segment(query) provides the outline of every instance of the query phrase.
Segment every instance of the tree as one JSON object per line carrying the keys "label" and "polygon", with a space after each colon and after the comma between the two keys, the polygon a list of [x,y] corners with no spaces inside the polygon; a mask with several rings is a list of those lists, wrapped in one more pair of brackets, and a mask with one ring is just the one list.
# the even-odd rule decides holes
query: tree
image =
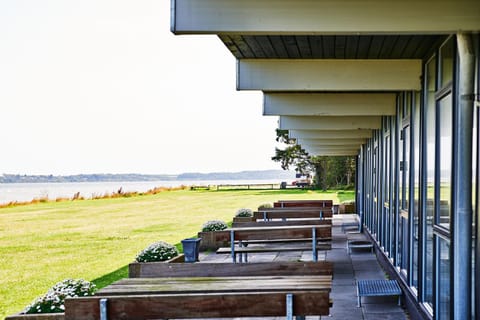
{"label": "tree", "polygon": [[355,175],[355,157],[347,156],[311,156],[299,145],[297,145],[294,139],[289,138],[288,134],[288,130],[277,129],[277,136],[276,141],[286,144],[286,148],[282,149],[276,148],[275,155],[271,160],[280,162],[282,169],[287,170],[293,167],[297,173],[304,174],[312,174],[314,177],[314,183],[315,187],[325,190],[329,188],[351,188],[354,182],[353,179]]}
{"label": "tree", "polygon": [[275,148],[275,156],[272,157],[272,160],[280,163],[283,170],[288,170],[292,167],[294,167],[296,172],[302,174],[306,174],[310,172],[311,167],[310,158],[307,152],[302,149],[300,145],[295,144],[295,140],[288,138],[288,130],[276,129],[277,135],[276,141],[283,143],[287,145],[284,149]]}

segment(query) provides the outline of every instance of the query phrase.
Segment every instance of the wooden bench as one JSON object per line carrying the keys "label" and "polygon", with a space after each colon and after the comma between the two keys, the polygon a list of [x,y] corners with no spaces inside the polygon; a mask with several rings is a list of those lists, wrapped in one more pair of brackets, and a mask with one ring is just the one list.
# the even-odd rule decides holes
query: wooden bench
{"label": "wooden bench", "polygon": [[233,228],[248,227],[263,227],[284,226],[308,225],[327,225],[332,226],[332,219],[325,219],[321,220],[317,219],[296,219],[298,220],[276,221],[265,221],[235,222],[231,223]]}
{"label": "wooden bench", "polygon": [[347,243],[348,252],[351,253],[351,250],[354,249],[370,249],[370,252],[373,252],[373,243],[372,241],[362,240],[349,240]]}
{"label": "wooden bench", "polygon": [[274,202],[274,207],[303,207],[307,206],[324,207],[332,207],[333,205],[333,201],[331,200],[280,200],[276,202]]}
{"label": "wooden bench", "polygon": [[175,277],[208,277],[217,276],[221,277],[232,276],[277,276],[296,275],[300,276],[333,275],[333,262],[320,261],[318,262],[262,262],[243,264],[205,263],[174,263],[170,264],[161,262],[155,263],[133,263],[129,264],[129,278],[135,278]]}
{"label": "wooden bench", "polygon": [[398,305],[401,306],[401,298],[402,292],[396,280],[358,280],[357,285],[358,307],[361,307],[361,296],[398,296]]}
{"label": "wooden bench", "polygon": [[346,233],[347,230],[355,229],[356,232],[358,232],[360,226],[360,222],[359,221],[358,216],[354,215],[352,218],[342,222],[341,228],[343,233]]}
{"label": "wooden bench", "polygon": [[98,291],[95,296],[74,298],[67,298],[65,302],[65,320],[83,320],[100,319],[104,320],[123,319],[155,319],[190,318],[256,317],[287,316],[287,319],[293,319],[293,316],[322,315],[328,315],[332,304],[329,297],[331,289],[331,276],[290,276],[282,277],[231,277],[144,278],[124,279]]}
{"label": "wooden bench", "polygon": [[308,251],[312,251],[312,261],[318,261],[318,251],[323,251],[331,249],[331,243],[322,243],[314,246],[312,245],[281,246],[270,246],[239,247],[232,249],[227,247],[223,247],[219,248],[216,252],[218,254],[232,254],[232,260],[235,264],[237,261],[237,255],[242,255],[242,259],[239,259],[239,262],[243,262],[243,258],[248,263],[248,254],[250,253],[254,254],[258,253],[281,252],[291,252]]}
{"label": "wooden bench", "polygon": [[[318,250],[329,250],[331,247],[330,243],[326,244],[318,244],[318,240],[331,240],[331,225],[306,226],[257,227],[245,228],[233,228],[229,229],[230,235],[230,248],[219,248],[216,254],[231,254],[232,260],[235,264],[237,261],[237,254],[240,254],[240,261],[241,263],[245,253],[245,262],[248,262],[248,253],[272,252],[291,251],[312,251],[312,261],[318,261]],[[302,242],[311,241],[310,246],[303,245],[294,247],[285,245],[277,246],[251,247],[246,247],[249,243],[296,242]],[[234,246],[237,242],[239,247]]]}
{"label": "wooden bench", "polygon": [[256,211],[252,214],[255,220],[263,220],[265,221],[273,219],[291,219],[314,218],[323,219],[327,218],[331,218],[333,214],[331,208],[325,209],[320,208],[305,210],[293,209],[288,209],[278,210],[272,209],[265,209],[260,211]]}

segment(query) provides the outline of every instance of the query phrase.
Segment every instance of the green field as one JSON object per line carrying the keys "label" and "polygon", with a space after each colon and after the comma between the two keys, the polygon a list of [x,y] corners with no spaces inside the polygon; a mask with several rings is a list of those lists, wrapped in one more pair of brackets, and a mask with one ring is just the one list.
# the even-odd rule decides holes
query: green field
{"label": "green field", "polygon": [[0,320],[7,315],[19,312],[35,298],[43,294],[57,282],[67,278],[82,278],[94,282],[101,287],[119,278],[127,276],[126,266],[133,261],[137,253],[153,242],[161,240],[174,244],[187,237],[195,236],[205,221],[216,219],[230,222],[236,210],[240,208],[256,208],[263,203],[269,203],[281,199],[332,199],[336,203],[354,198],[353,192],[346,191],[338,194],[334,192],[323,193],[304,190],[195,191],[183,190],[180,191],[167,191],[154,195],[138,196],[125,198],[41,203],[32,205],[0,209],[0,304]]}

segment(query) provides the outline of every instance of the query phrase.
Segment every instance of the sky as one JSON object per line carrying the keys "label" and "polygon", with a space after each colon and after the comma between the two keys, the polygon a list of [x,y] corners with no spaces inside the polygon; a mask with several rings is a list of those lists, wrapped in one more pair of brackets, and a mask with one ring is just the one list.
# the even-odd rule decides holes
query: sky
{"label": "sky", "polygon": [[233,56],[215,35],[174,35],[170,31],[170,0],[0,0],[0,174],[43,174],[64,175],[86,173],[139,173],[150,174],[280,169],[280,165],[271,160],[276,146],[275,134],[278,118],[262,116],[262,93],[257,91],[236,91],[236,63]]}

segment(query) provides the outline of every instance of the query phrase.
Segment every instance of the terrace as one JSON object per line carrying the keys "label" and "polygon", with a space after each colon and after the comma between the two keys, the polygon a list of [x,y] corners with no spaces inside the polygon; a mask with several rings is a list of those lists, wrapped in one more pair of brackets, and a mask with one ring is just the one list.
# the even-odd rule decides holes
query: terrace
{"label": "terrace", "polygon": [[[386,297],[363,297],[361,307],[357,306],[358,299],[357,294],[357,280],[384,279],[389,277],[382,268],[375,253],[368,249],[352,249],[350,254],[347,242],[355,240],[369,240],[366,234],[357,232],[353,227],[347,228],[342,227],[352,223],[353,214],[339,214],[332,217],[332,241],[331,250],[323,251],[323,260],[333,263],[333,273],[332,290],[330,294],[333,303],[329,316],[321,316],[320,319],[356,319],[408,319],[408,312],[397,304],[397,298],[392,296]],[[305,261],[312,261],[311,251],[302,252],[288,252],[249,254],[249,263],[262,262]],[[200,252],[199,263],[231,263],[231,257],[213,253]],[[319,258],[322,260],[322,253]]]}
{"label": "terrace", "polygon": [[[87,319],[100,317],[101,319],[136,318],[140,319],[163,316],[170,318],[234,318],[254,314],[266,319],[269,314],[281,315],[284,311],[289,319],[294,315],[303,320],[302,311],[306,310],[306,318],[335,319],[371,319],[375,318],[408,319],[406,310],[401,307],[397,296],[369,297],[357,297],[357,283],[366,280],[385,280],[389,278],[381,267],[373,250],[369,248],[353,248],[348,245],[352,241],[369,241],[368,235],[358,232],[358,228],[352,228],[352,223],[357,217],[352,214],[333,215],[331,227],[331,248],[320,253],[320,258],[318,262],[312,256],[312,250],[294,251],[273,250],[260,253],[250,253],[248,263],[232,264],[230,255],[221,255],[214,252],[200,252],[198,262],[194,263],[173,262],[169,263],[151,264],[143,271],[138,264],[131,269],[130,278],[119,281],[99,291],[94,297],[67,299],[65,319]],[[191,302],[191,304],[179,299],[179,295]],[[278,244],[267,243],[265,247]]]}

